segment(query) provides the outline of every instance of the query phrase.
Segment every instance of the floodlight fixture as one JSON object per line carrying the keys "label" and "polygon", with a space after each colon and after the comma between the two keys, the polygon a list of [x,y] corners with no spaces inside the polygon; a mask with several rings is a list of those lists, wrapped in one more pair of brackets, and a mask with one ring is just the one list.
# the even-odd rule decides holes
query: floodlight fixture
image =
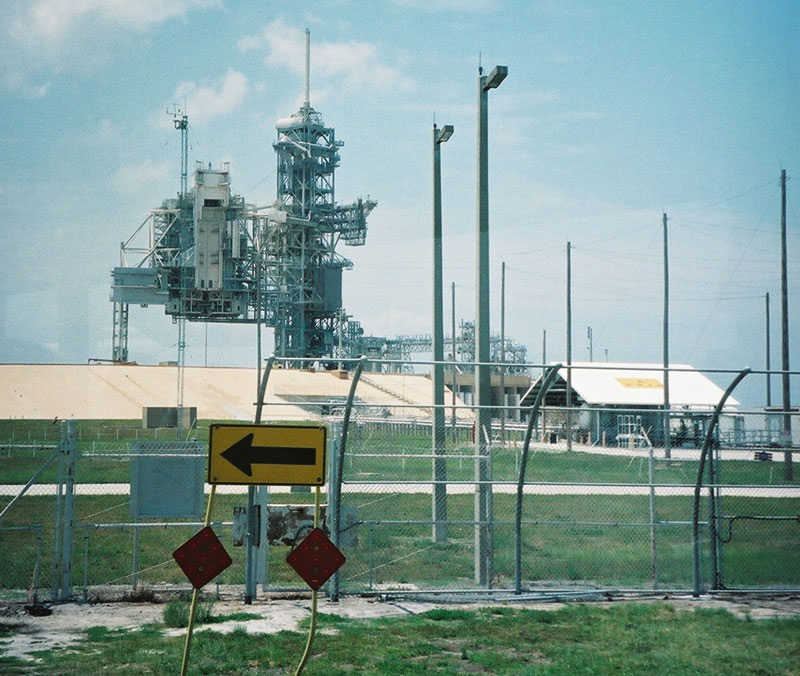
{"label": "floodlight fixture", "polygon": [[508,75],[508,68],[505,66],[497,65],[487,77],[483,89],[487,91],[498,87]]}
{"label": "floodlight fixture", "polygon": [[453,125],[444,125],[437,133],[435,139],[435,143],[439,144],[447,142],[454,133],[454,129]]}

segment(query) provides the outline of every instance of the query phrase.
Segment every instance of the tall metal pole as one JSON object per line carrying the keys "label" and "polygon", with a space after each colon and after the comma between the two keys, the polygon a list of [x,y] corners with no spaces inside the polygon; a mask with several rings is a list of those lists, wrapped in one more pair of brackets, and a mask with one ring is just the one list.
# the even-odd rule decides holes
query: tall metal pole
{"label": "tall metal pole", "polygon": [[542,371],[542,375],[544,375],[547,356],[547,333],[546,329],[543,329],[542,346],[542,364],[543,366]]}
{"label": "tall metal pole", "polygon": [[488,90],[497,87],[507,75],[507,67],[497,65],[487,77],[479,67],[478,88],[477,226],[477,262],[476,321],[475,418],[476,491],[475,496],[475,582],[489,587],[493,576],[491,458],[490,448],[486,441],[490,431],[491,419],[490,341],[489,246],[488,184]]}
{"label": "tall metal pole", "polygon": [[443,291],[442,270],[442,217],[440,145],[448,140],[454,131],[452,125],[445,125],[440,131],[434,122],[433,129],[433,362],[432,384],[433,390],[433,424],[432,428],[433,474],[434,487],[433,494],[433,542],[442,543],[447,540],[447,512],[445,446],[444,375]]}
{"label": "tall metal pole", "polygon": [[589,356],[589,361],[593,363],[593,333],[590,325],[587,329],[588,348]]}
{"label": "tall metal pole", "polygon": [[767,408],[771,407],[771,377],[770,373],[771,365],[771,353],[770,322],[770,293],[766,291],[765,300],[766,324],[766,343],[765,347],[766,357],[766,405]]}
{"label": "tall metal pole", "polygon": [[662,219],[663,235],[663,264],[664,286],[663,309],[663,365],[664,403],[663,430],[665,459],[671,460],[670,407],[669,372],[669,277],[667,216],[665,212]]}
{"label": "tall metal pole", "polygon": [[503,260],[501,267],[501,322],[500,337],[501,343],[500,360],[501,364],[500,377],[501,407],[500,411],[501,433],[501,446],[505,448],[506,435],[505,431],[506,409],[507,401],[505,385],[505,364],[506,360],[505,343],[505,296],[506,264]]}
{"label": "tall metal pole", "polygon": [[[177,409],[176,416],[176,436],[180,440],[184,419],[183,407],[184,401],[185,356],[186,344],[186,320],[181,307],[181,311],[177,318],[178,330],[178,339],[177,343],[178,353],[177,359],[178,375]],[[173,121],[175,129],[181,131],[181,189],[179,200],[180,217],[182,222],[185,216],[188,187],[188,117],[185,111],[176,109],[173,115]],[[181,294],[184,284],[181,280]],[[184,231],[182,226],[180,233]]]}
{"label": "tall metal pole", "polygon": [[790,384],[788,302],[787,257],[786,208],[786,171],[782,169],[781,174],[781,298],[782,318],[781,326],[782,336],[782,402],[784,411],[781,443],[784,448],[784,479],[788,481],[793,480],[793,470],[791,446],[792,442],[792,432],[790,392]]}
{"label": "tall metal pole", "polygon": [[456,426],[456,397],[457,387],[456,380],[457,376],[456,363],[456,332],[455,309],[455,282],[451,282],[451,330],[452,352],[452,372],[451,391],[452,413],[452,426],[453,440],[455,440]]}
{"label": "tall metal pole", "polygon": [[567,241],[567,296],[566,300],[567,304],[566,348],[567,352],[567,376],[566,399],[566,420],[567,450],[572,450],[572,371],[571,367],[572,361],[572,319],[571,296],[571,243]]}
{"label": "tall metal pole", "polygon": [[[542,371],[541,378],[544,379],[547,371],[547,330],[543,328],[542,343]],[[541,419],[540,441],[544,441],[546,433],[546,411],[542,409]]]}

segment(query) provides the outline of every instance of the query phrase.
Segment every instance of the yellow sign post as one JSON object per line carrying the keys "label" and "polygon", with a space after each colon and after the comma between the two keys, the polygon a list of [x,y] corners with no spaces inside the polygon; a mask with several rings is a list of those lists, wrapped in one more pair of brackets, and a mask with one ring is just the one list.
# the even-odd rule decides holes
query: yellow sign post
{"label": "yellow sign post", "polygon": [[274,485],[297,485],[320,486],[325,484],[326,428],[320,425],[293,426],[289,425],[238,425],[212,424],[209,429],[208,484]]}

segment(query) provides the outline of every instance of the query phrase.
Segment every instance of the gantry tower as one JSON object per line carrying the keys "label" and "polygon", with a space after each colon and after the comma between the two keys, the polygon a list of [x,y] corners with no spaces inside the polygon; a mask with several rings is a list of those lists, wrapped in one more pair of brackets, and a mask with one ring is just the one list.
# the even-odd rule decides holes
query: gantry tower
{"label": "gantry tower", "polygon": [[352,268],[352,263],[335,251],[339,242],[353,246],[363,245],[366,239],[367,217],[377,203],[369,198],[346,205],[337,205],[335,199],[335,170],[339,163],[339,150],[344,143],[336,140],[334,129],[324,125],[320,114],[310,106],[309,96],[310,50],[309,34],[306,30],[305,100],[299,111],[277,122],[277,139],[273,146],[277,155],[277,200],[267,215],[267,248],[270,254],[268,271],[275,292],[270,295],[270,311],[275,329],[275,355],[282,357],[320,357],[332,354],[336,347],[334,334],[343,320],[342,301],[342,270]]}

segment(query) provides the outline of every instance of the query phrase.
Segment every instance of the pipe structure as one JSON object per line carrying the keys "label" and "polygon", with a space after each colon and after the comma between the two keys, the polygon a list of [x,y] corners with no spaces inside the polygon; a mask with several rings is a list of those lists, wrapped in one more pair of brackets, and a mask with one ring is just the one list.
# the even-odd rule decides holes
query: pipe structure
{"label": "pipe structure", "polygon": [[552,385],[562,364],[559,363],[547,369],[542,381],[542,385],[530,410],[529,418],[523,445],[517,489],[515,519],[515,594],[521,594],[521,530],[523,494],[526,469],[533,426],[541,406],[544,401],[546,394]]}
{"label": "pipe structure", "polygon": [[712,444],[714,430],[727,400],[739,383],[750,373],[751,369],[747,368],[741,371],[734,379],[725,391],[722,397],[715,408],[707,429],[698,466],[698,472],[694,492],[692,527],[693,564],[693,596],[696,598],[700,596],[700,572],[699,511],[700,495],[706,459]]}

